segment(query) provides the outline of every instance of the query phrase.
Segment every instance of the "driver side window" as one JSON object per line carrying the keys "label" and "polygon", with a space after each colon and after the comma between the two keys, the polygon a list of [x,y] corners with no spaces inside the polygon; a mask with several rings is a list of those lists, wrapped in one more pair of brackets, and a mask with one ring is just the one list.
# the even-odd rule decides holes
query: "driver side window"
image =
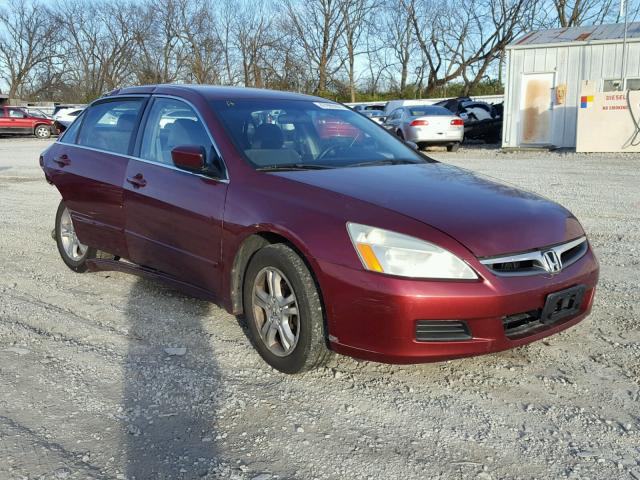
{"label": "driver side window", "polygon": [[210,139],[204,126],[195,112],[189,105],[177,99],[163,98],[156,98],[150,110],[145,126],[140,153],[140,157],[154,162],[173,166],[171,151],[178,146],[200,146],[205,148],[208,164],[213,157],[214,150]]}

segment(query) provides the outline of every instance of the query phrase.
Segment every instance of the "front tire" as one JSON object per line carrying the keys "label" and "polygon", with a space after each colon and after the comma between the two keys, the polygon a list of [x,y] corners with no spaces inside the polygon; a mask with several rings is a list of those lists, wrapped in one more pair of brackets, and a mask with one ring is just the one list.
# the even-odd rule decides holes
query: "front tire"
{"label": "front tire", "polygon": [[47,139],[51,137],[51,130],[49,126],[45,125],[37,125],[34,131],[34,135],[38,138],[43,139]]}
{"label": "front tire", "polygon": [[78,240],[70,213],[63,201],[60,201],[56,215],[54,235],[59,253],[65,264],[72,270],[77,273],[84,273],[87,269],[86,261],[97,257],[97,250],[83,244]]}
{"label": "front tire", "polygon": [[325,363],[331,353],[325,345],[323,309],[318,290],[309,269],[293,249],[283,244],[267,245],[255,253],[248,266],[244,279],[243,294],[244,310],[252,343],[260,355],[270,366],[284,373],[292,374],[310,370]]}

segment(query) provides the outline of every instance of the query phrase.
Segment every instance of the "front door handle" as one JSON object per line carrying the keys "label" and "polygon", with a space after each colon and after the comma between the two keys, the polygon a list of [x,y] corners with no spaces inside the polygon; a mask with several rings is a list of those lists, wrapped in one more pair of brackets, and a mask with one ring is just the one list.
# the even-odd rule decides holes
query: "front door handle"
{"label": "front door handle", "polygon": [[132,177],[129,177],[125,180],[129,183],[135,188],[140,188],[146,186],[146,181],[141,173],[139,173]]}
{"label": "front door handle", "polygon": [[55,163],[62,167],[68,166],[71,162],[69,158],[66,154],[62,155],[54,158],[53,161]]}

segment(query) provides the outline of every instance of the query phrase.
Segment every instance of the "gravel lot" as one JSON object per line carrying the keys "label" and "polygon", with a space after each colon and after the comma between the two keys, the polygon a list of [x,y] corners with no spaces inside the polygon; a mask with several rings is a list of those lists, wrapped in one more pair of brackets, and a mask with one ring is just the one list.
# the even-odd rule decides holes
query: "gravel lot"
{"label": "gravel lot", "polygon": [[[0,138],[0,386],[0,479],[70,479],[223,478],[246,479],[427,479],[640,479],[640,165],[639,156],[523,152],[509,153],[480,148],[431,152],[438,159],[485,173],[562,202],[581,220],[601,261],[601,280],[592,316],[571,330],[515,351],[443,363],[411,366],[391,366],[335,357],[328,368],[291,378],[269,369],[250,346],[240,322],[214,305],[195,300],[151,281],[116,273],[74,274],[62,264],[50,235],[59,194],[45,183],[37,163],[38,153],[48,144],[42,140]],[[165,348],[186,347],[185,355],[169,355]]]}

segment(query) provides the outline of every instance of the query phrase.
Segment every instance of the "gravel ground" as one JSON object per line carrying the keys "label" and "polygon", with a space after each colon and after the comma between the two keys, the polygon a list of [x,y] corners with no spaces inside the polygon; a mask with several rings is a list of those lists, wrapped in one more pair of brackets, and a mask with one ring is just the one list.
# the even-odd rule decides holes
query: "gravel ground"
{"label": "gravel ground", "polygon": [[571,209],[584,224],[601,262],[601,280],[592,316],[577,326],[550,339],[508,352],[436,364],[393,366],[335,357],[329,367],[300,376],[283,376],[266,366],[250,346],[240,322],[216,306],[193,299],[154,282],[118,273],[74,274],[62,264],[50,235],[59,194],[45,183],[36,158],[47,142],[28,139],[0,139],[0,260],[0,478],[132,479],[136,478],[335,479],[631,479],[640,480],[640,333],[638,328],[640,293],[640,157],[529,152],[509,153],[480,148],[461,149],[456,155],[434,150],[434,158],[485,173],[555,199]]}

